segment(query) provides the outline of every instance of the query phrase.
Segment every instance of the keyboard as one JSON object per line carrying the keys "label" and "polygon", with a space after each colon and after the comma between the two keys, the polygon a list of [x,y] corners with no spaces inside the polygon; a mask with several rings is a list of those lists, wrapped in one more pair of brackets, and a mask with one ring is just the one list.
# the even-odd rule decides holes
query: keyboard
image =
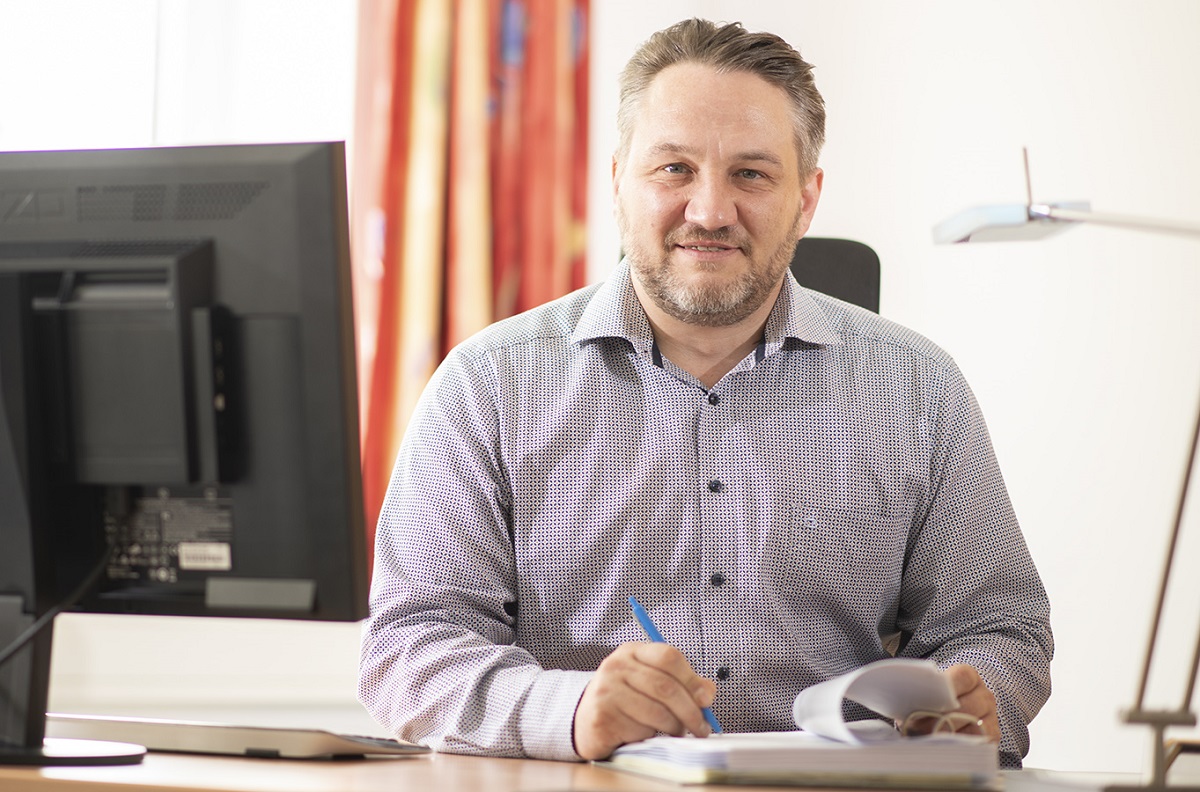
{"label": "keyboard", "polygon": [[141,745],[152,751],[232,755],[267,758],[322,759],[374,756],[414,756],[429,753],[429,748],[393,739],[371,736],[340,734],[317,729],[238,726],[214,723],[141,718],[120,718],[52,713],[46,715],[46,737],[113,741]]}

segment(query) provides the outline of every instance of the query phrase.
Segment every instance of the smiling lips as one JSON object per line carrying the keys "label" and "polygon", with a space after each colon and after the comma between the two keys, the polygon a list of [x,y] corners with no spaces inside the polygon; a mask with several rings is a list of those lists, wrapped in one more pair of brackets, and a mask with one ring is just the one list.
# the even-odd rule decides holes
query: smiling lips
{"label": "smiling lips", "polygon": [[674,229],[666,235],[664,241],[669,248],[678,248],[689,252],[703,254],[718,254],[733,251],[747,252],[747,248],[738,230],[732,227],[725,227],[714,229],[707,229],[688,223]]}
{"label": "smiling lips", "polygon": [[669,249],[676,249],[703,257],[723,258],[722,254],[738,252],[748,256],[748,248],[738,232],[732,228],[704,229],[689,225],[676,229],[667,235],[664,241]]}
{"label": "smiling lips", "polygon": [[740,245],[710,239],[708,240],[692,240],[674,243],[677,247],[691,251],[705,253],[718,253],[743,249]]}

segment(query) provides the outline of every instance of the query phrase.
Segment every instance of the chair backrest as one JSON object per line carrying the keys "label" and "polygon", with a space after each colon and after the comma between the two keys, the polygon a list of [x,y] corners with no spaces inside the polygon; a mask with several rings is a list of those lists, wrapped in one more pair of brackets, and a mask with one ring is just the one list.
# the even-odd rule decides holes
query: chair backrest
{"label": "chair backrest", "polygon": [[833,238],[805,237],[799,240],[790,268],[801,285],[874,311],[879,312],[880,278],[880,260],[874,250],[865,244],[853,240]]}

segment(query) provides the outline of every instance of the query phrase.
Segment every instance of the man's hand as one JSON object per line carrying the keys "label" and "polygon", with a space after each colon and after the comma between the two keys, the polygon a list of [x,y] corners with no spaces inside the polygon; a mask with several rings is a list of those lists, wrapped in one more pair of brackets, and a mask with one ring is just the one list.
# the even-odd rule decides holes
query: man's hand
{"label": "man's hand", "polygon": [[[960,711],[965,712],[982,721],[982,732],[993,742],[999,742],[1001,735],[998,721],[996,700],[974,667],[966,664],[959,664],[948,667],[944,670],[960,702]],[[969,725],[964,730],[977,734],[981,729]]]}
{"label": "man's hand", "polygon": [[659,732],[680,736],[686,732],[707,737],[711,731],[701,711],[712,704],[716,688],[715,683],[696,675],[681,652],[667,643],[623,643],[603,661],[582,695],[574,716],[573,733],[576,751],[583,759],[605,759],[620,745],[648,738]]}

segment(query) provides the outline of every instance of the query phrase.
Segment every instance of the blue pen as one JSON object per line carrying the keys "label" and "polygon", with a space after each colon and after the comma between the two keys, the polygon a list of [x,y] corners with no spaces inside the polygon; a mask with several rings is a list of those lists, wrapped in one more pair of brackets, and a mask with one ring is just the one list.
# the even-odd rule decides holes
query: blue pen
{"label": "blue pen", "polygon": [[[657,643],[666,643],[665,639],[656,627],[645,610],[636,600],[634,596],[629,596],[628,601],[637,620],[650,640]],[[711,709],[706,707],[702,709],[702,713],[714,733],[721,733],[723,730]]]}

